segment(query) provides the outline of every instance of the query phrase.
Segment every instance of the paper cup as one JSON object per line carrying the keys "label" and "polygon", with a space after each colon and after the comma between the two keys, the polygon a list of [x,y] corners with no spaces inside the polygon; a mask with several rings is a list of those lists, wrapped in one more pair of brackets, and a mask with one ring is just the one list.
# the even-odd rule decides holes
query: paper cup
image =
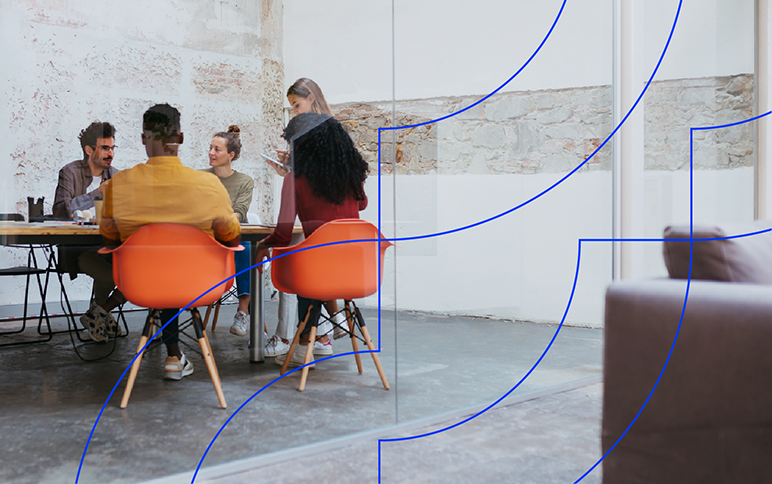
{"label": "paper cup", "polygon": [[102,211],[103,200],[96,200],[94,201],[95,209],[95,213],[96,221],[98,225],[101,225]]}

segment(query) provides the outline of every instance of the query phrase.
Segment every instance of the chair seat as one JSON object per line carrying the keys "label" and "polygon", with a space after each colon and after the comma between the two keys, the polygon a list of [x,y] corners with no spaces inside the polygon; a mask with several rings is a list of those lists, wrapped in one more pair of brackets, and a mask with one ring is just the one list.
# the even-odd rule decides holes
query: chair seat
{"label": "chair seat", "polygon": [[0,269],[0,276],[15,276],[28,275],[45,274],[47,270],[32,267],[22,266],[6,268]]}

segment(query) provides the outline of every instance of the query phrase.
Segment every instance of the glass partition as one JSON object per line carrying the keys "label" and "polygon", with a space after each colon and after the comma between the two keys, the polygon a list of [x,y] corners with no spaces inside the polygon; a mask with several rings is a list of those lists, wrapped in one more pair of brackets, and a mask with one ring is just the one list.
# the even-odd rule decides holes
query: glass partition
{"label": "glass partition", "polygon": [[[227,331],[237,309],[235,296],[222,305],[219,327],[208,332],[229,407],[216,407],[204,361],[192,355],[197,372],[178,384],[163,381],[164,348],[146,354],[128,409],[118,409],[123,382],[102,412],[102,405],[134,356],[146,312],[127,312],[129,338],[114,342],[115,353],[101,362],[85,364],[75,357],[67,334],[29,352],[3,348],[0,357],[7,389],[27,385],[5,400],[1,417],[10,424],[0,479],[44,478],[49,470],[35,465],[49,451],[56,469],[74,474],[88,442],[82,477],[133,482],[196,470],[201,461],[204,468],[246,459],[281,459],[281,452],[489,403],[501,397],[561,388],[602,374],[604,295],[613,275],[611,242],[613,228],[613,2],[608,0],[560,1],[407,1],[294,0],[235,3],[184,0],[168,4],[143,0],[123,5],[110,2],[83,7],[70,2],[7,2],[2,18],[3,59],[14,68],[3,79],[7,95],[0,107],[3,146],[1,212],[27,213],[26,196],[45,196],[45,213],[51,213],[60,168],[84,157],[77,135],[94,120],[109,121],[116,127],[114,167],[124,171],[148,160],[142,140],[142,115],[150,105],[166,102],[180,109],[185,137],[178,153],[184,166],[208,169],[213,135],[238,124],[243,151],[232,167],[254,180],[250,223],[276,225],[285,179],[260,157],[292,147],[282,135],[296,110],[286,95],[297,79],[311,78],[369,167],[364,189],[368,202],[360,217],[374,224],[393,245],[385,251],[380,291],[357,301],[390,388],[385,390],[370,353],[361,353],[362,375],[358,374],[350,337],[333,340],[334,357],[316,363],[303,392],[298,392],[299,371],[282,378],[272,356],[263,364],[249,364],[248,340]],[[754,1],[686,1],[671,47],[645,99],[645,237],[660,237],[666,224],[689,223],[689,128],[733,123],[754,116]],[[694,223],[753,220],[754,174],[753,125],[694,133]],[[646,73],[651,72],[673,22],[677,1],[649,0],[645,9]],[[13,323],[24,295],[23,283],[0,281],[0,332]],[[77,311],[89,308],[92,280],[85,275],[63,282]],[[267,270],[264,291],[267,338],[279,320],[279,297]],[[665,275],[659,244],[645,245],[646,275]],[[24,256],[0,246],[1,265],[18,265]],[[54,279],[48,292],[48,305],[59,305],[59,285]],[[163,439],[174,433],[184,443],[170,451]],[[88,353],[102,348],[75,339],[74,346]]]}
{"label": "glass partition", "polygon": [[[667,53],[646,97],[644,109],[645,127],[644,135],[645,165],[644,193],[646,204],[645,237],[660,238],[666,225],[689,225],[690,161],[693,161],[694,225],[751,221],[754,217],[754,123],[749,123],[725,128],[695,131],[693,135],[693,149],[690,153],[690,128],[705,128],[735,123],[754,116],[754,2],[750,0],[732,2],[715,0],[706,2],[684,1],[678,25]],[[646,73],[651,72],[663,48],[678,6],[677,2],[660,0],[645,3],[645,41]],[[645,244],[645,269],[648,276],[663,276],[667,274],[659,244]]]}

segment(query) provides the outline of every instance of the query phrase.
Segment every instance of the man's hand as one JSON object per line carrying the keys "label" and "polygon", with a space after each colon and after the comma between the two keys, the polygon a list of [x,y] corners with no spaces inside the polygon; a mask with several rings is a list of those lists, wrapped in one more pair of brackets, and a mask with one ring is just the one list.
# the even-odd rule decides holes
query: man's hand
{"label": "man's hand", "polygon": [[103,198],[105,196],[106,184],[107,182],[108,184],[109,180],[102,181],[98,188],[99,191]]}
{"label": "man's hand", "polygon": [[[257,248],[256,263],[260,263],[265,259],[271,259],[271,248],[267,247],[260,243]],[[262,264],[257,267],[258,271],[262,274],[263,272],[263,266]]]}

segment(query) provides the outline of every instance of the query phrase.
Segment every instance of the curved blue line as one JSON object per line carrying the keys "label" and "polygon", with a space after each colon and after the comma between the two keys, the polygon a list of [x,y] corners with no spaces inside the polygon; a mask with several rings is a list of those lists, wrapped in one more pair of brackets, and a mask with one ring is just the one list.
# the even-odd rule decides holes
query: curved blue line
{"label": "curved blue line", "polygon": [[[479,222],[455,229],[428,235],[399,238],[392,239],[396,241],[414,240],[449,234],[477,226],[491,221],[504,216],[532,202],[551,190],[564,181],[590,160],[593,156],[599,152],[616,133],[626,121],[632,113],[648,89],[660,66],[668,49],[679,18],[683,0],[679,0],[679,4],[671,30],[664,48],[654,69],[644,88],[628,112],[607,138],[579,165],[555,183],[540,193],[515,207],[499,214]],[[379,477],[379,484],[381,475],[380,464],[380,440],[379,442],[379,469],[378,473]],[[427,435],[444,431],[454,427],[456,425],[440,430]],[[381,147],[379,142],[379,160]],[[379,170],[379,180],[380,178],[380,168]],[[408,438],[399,440],[407,440]],[[384,128],[379,128],[379,131]]]}
{"label": "curved blue line", "polygon": [[596,463],[574,482],[574,484],[578,483],[600,464],[618,444],[627,433],[636,421],[646,406],[657,387],[662,377],[669,362],[680,333],[687,304],[692,274],[693,250],[694,239],[690,243],[690,255],[689,270],[686,291],[681,315],[675,337],[671,345],[668,355],[664,364],[651,391],[631,422],[621,435],[601,458]]}
{"label": "curved blue line", "polygon": [[450,426],[426,433],[408,437],[378,440],[379,450],[379,459],[378,482],[381,483],[380,454],[380,450],[381,442],[392,442],[412,440],[437,434],[457,427],[483,414],[495,406],[508,396],[522,384],[531,374],[541,362],[550,349],[563,326],[573,299],[578,279],[581,257],[581,240],[579,240],[575,275],[569,300],[560,323],[548,344],[538,359],[521,379],[507,392],[495,401],[482,410],[467,418]]}
{"label": "curved blue line", "polygon": [[194,473],[191,483],[192,484],[195,480],[202,464],[209,451],[216,440],[225,428],[236,415],[239,412],[253,399],[259,394],[275,383],[284,378],[299,370],[302,370],[305,366],[340,357],[361,354],[377,353],[379,351],[364,350],[359,351],[342,353],[342,354],[328,356],[320,359],[315,360],[305,365],[300,366],[276,378],[262,387],[235,410],[233,413],[220,428],[207,447],[198,464]]}
{"label": "curved blue line", "polygon": [[[679,0],[679,5],[675,20],[665,47],[649,80],[631,108],[619,124],[595,151],[579,165],[557,182],[539,194],[517,206],[498,215],[470,225],[439,233],[420,236],[389,239],[366,239],[375,241],[386,240],[398,241],[407,240],[414,240],[445,235],[477,226],[504,216],[534,201],[561,183],[588,162],[616,133],[632,113],[644,95],[658,70],[670,43],[680,12],[682,0]],[[443,120],[459,114],[471,108],[487,99],[501,89],[515,77],[529,63],[542,47],[554,28],[564,8],[566,0],[563,0],[560,10],[547,35],[542,41],[537,49],[520,69],[507,81],[487,96],[464,109],[433,121],[422,123],[416,125],[385,128],[379,128],[378,133],[379,142],[378,157],[380,167],[381,151],[380,132],[397,129],[401,129],[429,124]],[[90,434],[80,462],[75,482],[78,482],[84,459],[93,434],[106,406],[120,382],[133,363],[159,333],[157,332],[132,360],[112,389],[101,409]],[[176,317],[202,297],[216,287],[239,274],[259,266],[276,258],[296,252],[327,245],[334,245],[340,243],[350,243],[356,241],[343,241],[305,248],[275,257],[254,265],[237,273],[214,286],[179,311],[170,321]],[[379,171],[379,206],[380,204],[380,169]],[[381,223],[379,210],[379,232]],[[169,321],[161,327],[163,331]],[[369,349],[360,353],[370,353]],[[338,356],[343,356],[354,353],[346,353]]]}
{"label": "curved blue line", "polygon": [[706,127],[690,128],[690,239],[668,239],[672,240],[690,241],[690,256],[689,271],[687,281],[687,286],[681,315],[675,337],[671,345],[667,358],[654,385],[643,404],[636,414],[631,422],[620,436],[602,457],[578,479],[574,483],[578,483],[600,464],[618,444],[625,436],[636,421],[646,406],[657,387],[668,365],[679,335],[683,321],[687,304],[692,274],[693,246],[695,241],[724,240],[750,236],[768,232],[772,229],[768,229],[740,235],[726,237],[695,239],[693,232],[694,228],[693,217],[694,208],[693,205],[693,157],[694,153],[693,146],[693,135],[694,131],[724,128],[751,122],[769,115],[772,111],[770,111],[764,114],[738,122],[715,126]]}
{"label": "curved blue line", "polygon": [[722,237],[702,238],[631,238],[596,238],[580,239],[586,242],[640,242],[673,241],[682,241],[686,242],[691,241],[699,242],[706,241],[710,241],[727,240],[748,237],[765,233],[772,231],[772,228],[771,228],[743,234]]}
{"label": "curved blue line", "polygon": [[711,126],[703,127],[693,127],[689,130],[695,131],[717,129],[730,127],[747,123],[757,120],[766,116],[772,113],[772,111],[767,111],[769,112],[748,119],[728,124],[722,125]]}
{"label": "curved blue line", "polygon": [[[483,102],[499,91],[515,78],[532,60],[540,50],[553,31],[557,23],[560,18],[566,4],[567,0],[563,0],[559,11],[548,32],[537,48],[518,71],[514,74],[505,82],[488,95],[467,107],[461,110],[446,116],[430,121],[414,125],[385,128],[379,128],[378,133],[378,163],[379,167],[378,186],[378,194],[379,208],[381,204],[381,178],[380,174],[381,158],[381,131],[386,131],[421,126],[437,122],[455,116],[464,112]],[[379,349],[375,352],[380,352],[381,345],[380,330],[381,326],[380,313],[380,291],[379,293],[379,340]],[[214,439],[210,444],[201,460],[194,476],[194,480],[203,461],[206,454],[214,441]],[[378,230],[380,235],[381,229],[381,212],[379,209],[378,218]],[[257,395],[255,393],[248,401]],[[215,440],[220,433],[220,432],[215,436]],[[226,426],[230,419],[230,417],[226,422]],[[325,245],[335,245],[334,244],[322,244]],[[380,250],[379,252],[379,262],[380,260]],[[387,239],[377,239],[380,240],[389,240]],[[258,392],[259,394],[265,387]],[[438,234],[435,236],[442,235],[443,234]],[[371,351],[367,351],[364,353],[368,353]],[[396,240],[403,240],[401,239],[393,239]],[[313,248],[312,246],[307,249]],[[336,355],[339,356],[345,356],[343,355]],[[272,381],[269,386],[273,383]]]}
{"label": "curved blue line", "polygon": [[[338,241],[301,248],[267,259],[240,271],[216,284],[196,298],[186,306],[181,309],[160,328],[137,353],[123,372],[122,372],[101,408],[87,440],[83,453],[81,457],[75,482],[78,483],[84,460],[89,446],[100,419],[109,401],[117,389],[120,383],[135,361],[172,320],[176,318],[201,298],[219,286],[245,272],[256,268],[274,260],[296,253],[321,247],[351,243],[366,242],[381,242],[386,239],[357,239],[355,240]],[[372,351],[368,350],[359,353],[369,353]],[[346,353],[338,356],[343,356],[354,353]]]}
{"label": "curved blue line", "polygon": [[[627,120],[639,103],[648,89],[660,66],[669,47],[680,13],[682,2],[684,0],[679,0],[679,4],[675,19],[663,51],[654,69],[643,90],[625,116],[609,135],[585,160],[563,177],[540,193],[520,204],[510,209],[491,217],[475,223],[464,226],[458,228],[436,233],[417,236],[396,238],[390,240],[399,241],[415,240],[434,237],[445,235],[475,227],[489,222],[509,214],[531,203],[562,183],[576,172],[598,153],[611,139]],[[379,161],[381,148],[380,143],[380,131],[388,128],[379,128],[379,138],[378,155]],[[379,188],[380,186],[380,170],[379,168]]]}
{"label": "curved blue line", "polygon": [[562,14],[567,0],[563,0],[558,13],[549,30],[537,48],[520,68],[508,79],[496,89],[484,97],[470,105],[460,110],[436,119],[411,125],[397,126],[391,127],[379,128],[379,131],[386,131],[397,130],[422,126],[435,123],[458,115],[480,104],[501,90],[523,71],[538,53],[549,38]]}

